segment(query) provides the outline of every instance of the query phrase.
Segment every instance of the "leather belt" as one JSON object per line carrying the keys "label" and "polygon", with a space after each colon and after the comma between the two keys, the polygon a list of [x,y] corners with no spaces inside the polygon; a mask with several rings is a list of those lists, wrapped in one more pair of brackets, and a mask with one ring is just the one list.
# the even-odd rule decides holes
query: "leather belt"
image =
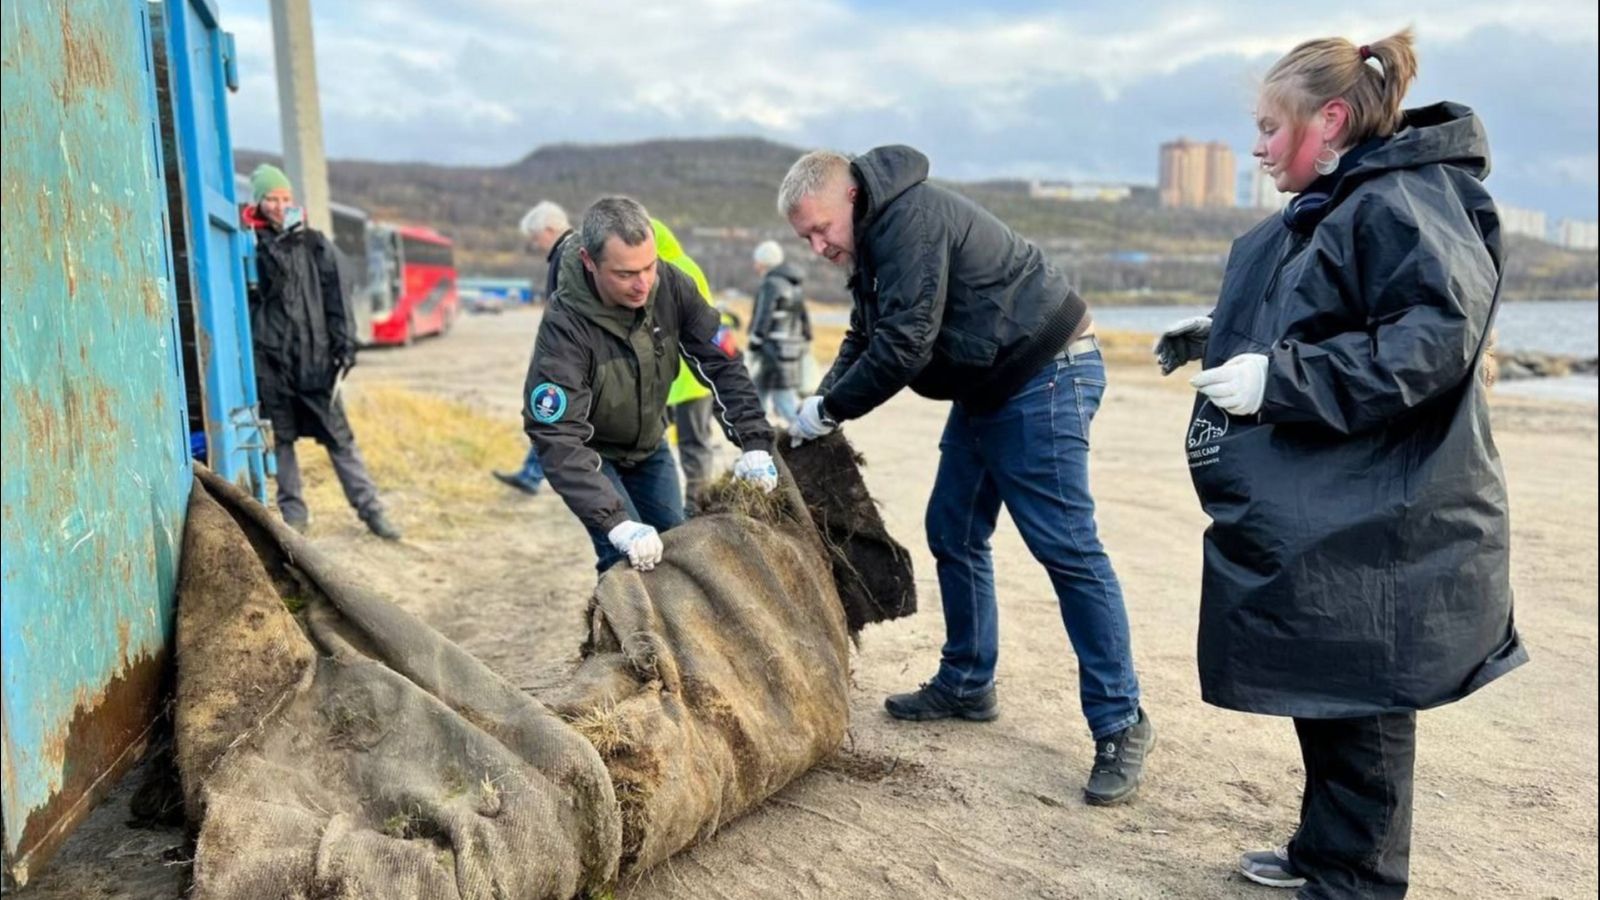
{"label": "leather belt", "polygon": [[1075,357],[1098,351],[1100,347],[1096,335],[1090,334],[1073,341],[1054,358],[1060,360],[1070,360]]}

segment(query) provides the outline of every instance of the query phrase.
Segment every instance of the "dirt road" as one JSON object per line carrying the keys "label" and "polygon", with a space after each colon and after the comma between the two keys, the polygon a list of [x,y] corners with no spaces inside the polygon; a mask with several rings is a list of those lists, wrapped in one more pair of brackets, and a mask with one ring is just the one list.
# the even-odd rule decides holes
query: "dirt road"
{"label": "dirt road", "polygon": [[[1142,795],[1129,807],[1095,810],[1079,799],[1092,752],[1077,705],[1075,665],[1047,579],[1006,520],[994,540],[1003,637],[998,687],[1003,713],[993,724],[903,724],[885,717],[881,698],[932,676],[943,634],[938,592],[921,525],[946,406],[903,395],[847,431],[868,460],[866,475],[892,531],[915,553],[922,611],[910,620],[867,628],[854,662],[851,739],[836,759],[787,788],[766,806],[618,893],[625,898],[747,898],[1100,897],[1249,898],[1281,895],[1245,884],[1230,874],[1238,852],[1282,840],[1293,826],[1301,785],[1298,752],[1289,721],[1220,711],[1199,701],[1194,655],[1202,517],[1180,452],[1191,397],[1179,380],[1164,381],[1143,367],[1115,366],[1103,411],[1094,425],[1092,470],[1102,534],[1124,583],[1146,703],[1161,736]],[[1596,894],[1597,714],[1596,407],[1505,399],[1496,402],[1496,434],[1511,485],[1517,618],[1534,662],[1461,704],[1421,716],[1412,871],[1416,897],[1576,897]],[[581,612],[593,580],[591,551],[581,528],[554,495],[526,498],[505,493],[489,501],[483,525],[469,529],[437,527],[419,497],[390,496],[408,540],[391,546],[369,538],[346,510],[321,510],[316,538],[404,604],[517,683],[537,693],[571,665],[582,633]],[[389,382],[462,400],[496,416],[514,437],[516,406],[536,317],[520,312],[462,320],[454,334],[401,351],[367,352],[352,379],[353,392]],[[80,840],[36,894],[61,897],[75,867],[91,869]],[[136,896],[128,880],[107,879],[108,896]],[[129,865],[160,866],[134,848]]]}

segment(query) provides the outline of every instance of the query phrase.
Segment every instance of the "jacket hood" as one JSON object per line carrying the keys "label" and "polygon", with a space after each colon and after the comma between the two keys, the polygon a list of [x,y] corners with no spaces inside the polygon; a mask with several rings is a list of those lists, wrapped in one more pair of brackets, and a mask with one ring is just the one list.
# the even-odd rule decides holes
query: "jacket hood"
{"label": "jacket hood", "polygon": [[885,208],[907,190],[927,180],[929,172],[929,161],[925,155],[909,146],[891,145],[876,148],[856,157],[852,162],[852,170],[856,175],[858,184],[866,193],[866,207],[859,211],[858,223],[865,225],[872,223]]}
{"label": "jacket hood", "polygon": [[565,251],[565,245],[576,236],[575,230],[569,228],[562,233],[552,245],[546,256],[546,261],[548,262],[556,257],[557,253]]}
{"label": "jacket hood", "polygon": [[1405,111],[1400,128],[1393,136],[1365,156],[1351,174],[1370,173],[1440,164],[1461,168],[1481,181],[1490,173],[1490,155],[1488,141],[1482,122],[1468,106],[1452,102],[1442,102]]}
{"label": "jacket hood", "polygon": [[[557,300],[577,314],[593,321],[608,331],[626,340],[630,331],[636,322],[640,311],[606,304],[599,297],[584,266],[582,256],[574,247],[562,253],[557,293]],[[654,303],[660,283],[659,277],[643,310],[648,311]]]}
{"label": "jacket hood", "polygon": [[1447,165],[1461,170],[1481,181],[1489,173],[1489,154],[1486,134],[1480,121],[1470,109],[1460,104],[1445,102],[1404,112],[1400,129],[1389,138],[1374,138],[1347,151],[1334,173],[1320,177],[1290,201],[1280,214],[1289,228],[1304,233],[1313,229],[1345,198],[1363,183],[1388,172],[1434,165]]}
{"label": "jacket hood", "polygon": [[790,262],[784,262],[774,267],[767,273],[769,277],[778,277],[783,278],[797,285],[802,284],[804,280],[804,273]]}

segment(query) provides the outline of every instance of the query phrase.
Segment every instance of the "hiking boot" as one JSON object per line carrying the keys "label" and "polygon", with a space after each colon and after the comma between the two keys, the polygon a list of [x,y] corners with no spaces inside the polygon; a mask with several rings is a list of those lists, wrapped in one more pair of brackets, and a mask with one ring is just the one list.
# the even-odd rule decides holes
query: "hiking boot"
{"label": "hiking boot", "polygon": [[396,541],[401,539],[402,533],[393,523],[388,520],[385,513],[381,510],[364,517],[365,524],[373,534],[385,540]]}
{"label": "hiking boot", "polygon": [[914,721],[924,721],[951,718],[959,718],[972,721],[988,721],[998,717],[998,708],[993,687],[974,697],[961,698],[934,681],[925,683],[915,692],[892,695],[885,699],[885,708],[893,718]]}
{"label": "hiking boot", "polygon": [[1297,888],[1306,884],[1306,879],[1297,872],[1290,861],[1286,844],[1269,850],[1246,852],[1239,859],[1238,870],[1246,879],[1265,886],[1283,888]]}
{"label": "hiking boot", "polygon": [[527,478],[521,473],[506,473],[498,471],[493,471],[494,477],[503,483],[525,494],[534,495],[539,493],[541,486],[540,481]]}
{"label": "hiking boot", "polygon": [[1155,744],[1155,729],[1141,707],[1136,723],[1120,731],[1097,740],[1095,760],[1089,779],[1084,789],[1085,801],[1091,805],[1106,806],[1119,804],[1132,798],[1140,787],[1146,757]]}

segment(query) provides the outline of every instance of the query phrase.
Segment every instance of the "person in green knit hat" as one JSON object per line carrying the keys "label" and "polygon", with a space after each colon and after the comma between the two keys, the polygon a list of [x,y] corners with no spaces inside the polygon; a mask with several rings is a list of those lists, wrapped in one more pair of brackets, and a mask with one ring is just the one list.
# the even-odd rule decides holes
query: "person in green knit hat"
{"label": "person in green knit hat", "polygon": [[310,513],[305,502],[295,443],[300,437],[311,437],[326,448],[347,500],[370,530],[380,537],[395,541],[402,535],[387,517],[336,392],[340,379],[355,363],[357,344],[340,283],[334,250],[328,238],[305,225],[302,209],[296,206],[290,180],[278,167],[262,164],[251,174],[252,203],[245,211],[246,221],[255,231],[257,277],[249,292],[250,321],[260,407],[273,425],[278,510],[287,524],[304,534],[310,527]]}

